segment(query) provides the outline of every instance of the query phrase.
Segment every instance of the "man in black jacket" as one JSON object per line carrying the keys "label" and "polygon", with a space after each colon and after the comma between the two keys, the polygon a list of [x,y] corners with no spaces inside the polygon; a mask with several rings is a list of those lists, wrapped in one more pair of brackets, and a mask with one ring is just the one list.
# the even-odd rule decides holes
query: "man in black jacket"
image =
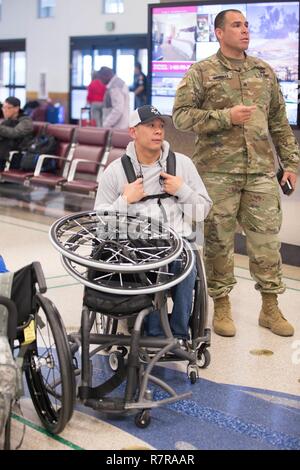
{"label": "man in black jacket", "polygon": [[26,144],[30,142],[33,136],[33,124],[31,118],[24,115],[20,108],[21,103],[19,99],[15,97],[8,97],[3,104],[2,109],[4,117],[4,121],[0,125],[0,168],[1,172],[5,168],[5,163],[9,156],[9,152],[12,150],[21,150],[25,148]]}

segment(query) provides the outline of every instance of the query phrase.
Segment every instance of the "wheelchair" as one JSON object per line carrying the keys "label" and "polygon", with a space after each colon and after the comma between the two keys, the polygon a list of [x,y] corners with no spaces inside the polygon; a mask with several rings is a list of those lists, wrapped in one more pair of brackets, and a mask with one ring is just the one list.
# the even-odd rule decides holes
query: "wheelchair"
{"label": "wheelchair", "polygon": [[[0,298],[0,303],[8,308],[8,338],[15,362],[18,366],[20,373],[20,377],[25,374],[28,390],[36,411],[44,427],[53,434],[60,433],[71,418],[75,401],[76,386],[71,351],[63,322],[59,313],[55,306],[48,298],[43,295],[47,289],[43,272],[39,262],[34,262],[13,273],[0,274],[8,279],[1,284],[5,287],[9,282],[11,286],[10,292]],[[10,415],[5,426],[5,433],[4,448],[9,450],[10,434]],[[0,281],[0,295],[4,292],[2,291]]]}
{"label": "wheelchair", "polygon": [[[187,374],[192,384],[196,382],[200,369],[209,365],[210,330],[206,328],[207,318],[207,294],[206,281],[201,257],[186,240],[182,239],[175,231],[159,222],[147,217],[105,211],[101,212],[83,212],[61,218],[53,224],[50,230],[50,241],[60,253],[62,263],[68,273],[85,286],[80,331],[67,336],[75,366],[74,375],[81,375],[78,390],[79,399],[87,406],[106,413],[121,414],[136,413],[135,424],[141,428],[147,427],[151,420],[150,409],[191,396],[191,392],[178,394],[168,383],[153,375],[153,368],[163,361],[188,361]],[[195,262],[197,269],[197,277],[194,290],[193,306],[190,318],[190,339],[184,346],[172,334],[168,318],[168,291],[188,276]],[[92,357],[99,353],[109,354],[109,363],[114,374],[102,384],[93,387],[93,368]],[[164,337],[151,337],[144,335],[144,319],[155,310],[159,311]],[[128,319],[133,327],[130,334],[118,333],[119,322]],[[168,266],[175,260],[180,261],[180,268],[176,275],[169,273]],[[163,390],[163,398],[158,400],[152,399],[155,386]],[[122,391],[122,395],[114,396],[117,389]],[[81,358],[77,356],[81,348]]]}

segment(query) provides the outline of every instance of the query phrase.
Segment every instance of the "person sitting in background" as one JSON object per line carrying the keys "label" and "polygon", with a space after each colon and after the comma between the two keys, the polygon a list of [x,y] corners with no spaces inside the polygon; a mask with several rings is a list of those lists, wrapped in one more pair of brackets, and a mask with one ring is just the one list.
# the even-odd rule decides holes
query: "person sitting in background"
{"label": "person sitting in background", "polygon": [[9,157],[9,152],[13,150],[23,150],[33,137],[33,124],[32,120],[29,116],[25,116],[20,108],[21,104],[19,99],[15,97],[8,97],[3,104],[2,109],[4,117],[4,121],[0,125],[0,170],[4,170],[5,164]]}
{"label": "person sitting in background", "polygon": [[92,80],[87,89],[87,102],[91,107],[91,117],[95,122],[97,127],[102,127],[102,115],[103,101],[106,89],[106,87],[103,83],[98,76],[98,72],[93,72]]}
{"label": "person sitting in background", "polygon": [[129,122],[129,91],[127,86],[124,81],[114,74],[113,70],[104,66],[98,71],[98,77],[107,87],[104,98],[103,113],[103,127],[108,128],[112,128],[127,129]]}

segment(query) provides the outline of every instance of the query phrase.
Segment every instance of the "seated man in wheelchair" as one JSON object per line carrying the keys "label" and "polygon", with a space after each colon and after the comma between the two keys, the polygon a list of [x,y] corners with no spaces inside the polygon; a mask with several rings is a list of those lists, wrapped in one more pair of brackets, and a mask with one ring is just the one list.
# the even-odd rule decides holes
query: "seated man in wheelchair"
{"label": "seated man in wheelchair", "polygon": [[[169,143],[164,140],[165,131],[164,127],[165,121],[170,116],[163,116],[154,106],[146,105],[135,110],[130,117],[129,131],[133,141],[128,144],[125,155],[111,164],[104,172],[101,177],[95,203],[94,210],[112,210],[122,213],[146,215],[167,224],[180,235],[189,239],[193,233],[192,222],[198,223],[203,221],[209,212],[212,202],[198,173],[191,159],[183,154],[171,152]],[[171,331],[176,338],[188,339],[189,319],[191,311],[196,274],[196,267],[181,283],[172,288],[171,294],[174,304],[170,321]],[[146,320],[146,331],[149,336],[164,336],[161,328],[159,312],[152,312]],[[179,260],[174,260],[168,269],[176,275]]]}

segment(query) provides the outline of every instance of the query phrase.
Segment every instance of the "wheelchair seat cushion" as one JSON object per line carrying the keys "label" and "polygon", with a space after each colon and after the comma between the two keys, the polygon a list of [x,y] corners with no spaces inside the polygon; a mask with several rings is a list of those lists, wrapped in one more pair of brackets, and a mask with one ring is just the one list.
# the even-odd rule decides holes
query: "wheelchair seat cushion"
{"label": "wheelchair seat cushion", "polygon": [[130,316],[137,313],[143,309],[152,306],[153,296],[144,294],[131,296],[111,294],[97,291],[86,286],[84,294],[83,303],[91,310],[117,318]]}

